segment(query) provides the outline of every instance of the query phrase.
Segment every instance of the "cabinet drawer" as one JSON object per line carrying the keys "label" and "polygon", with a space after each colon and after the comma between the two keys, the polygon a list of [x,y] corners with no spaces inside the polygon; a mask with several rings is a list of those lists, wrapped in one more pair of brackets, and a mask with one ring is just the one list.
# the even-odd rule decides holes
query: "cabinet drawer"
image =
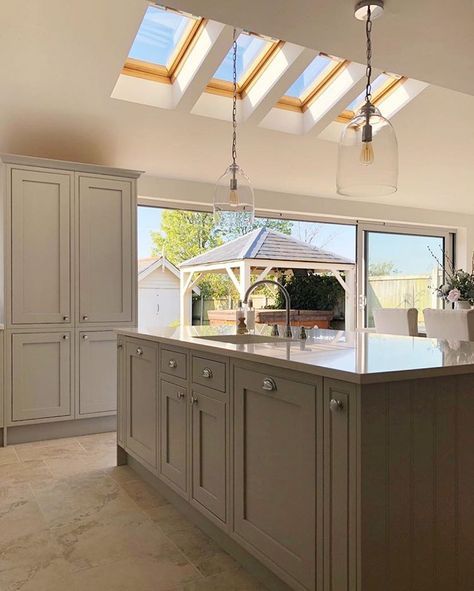
{"label": "cabinet drawer", "polygon": [[226,392],[226,364],[222,362],[208,359],[202,357],[194,356],[192,358],[192,378],[193,382],[222,392]]}
{"label": "cabinet drawer", "polygon": [[183,352],[162,348],[161,351],[161,358],[160,367],[162,372],[182,379],[187,379],[187,355]]}

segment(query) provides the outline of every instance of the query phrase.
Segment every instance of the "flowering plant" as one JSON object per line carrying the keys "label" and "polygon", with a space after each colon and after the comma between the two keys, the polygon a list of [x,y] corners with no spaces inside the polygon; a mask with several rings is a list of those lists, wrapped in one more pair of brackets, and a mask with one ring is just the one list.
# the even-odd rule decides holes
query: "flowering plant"
{"label": "flowering plant", "polygon": [[437,296],[448,302],[453,303],[459,301],[467,301],[474,305],[474,272],[469,273],[460,269],[455,269],[452,261],[447,256],[447,265],[442,264],[430,249],[429,249],[432,256],[438,263],[444,273],[444,283],[434,289]]}

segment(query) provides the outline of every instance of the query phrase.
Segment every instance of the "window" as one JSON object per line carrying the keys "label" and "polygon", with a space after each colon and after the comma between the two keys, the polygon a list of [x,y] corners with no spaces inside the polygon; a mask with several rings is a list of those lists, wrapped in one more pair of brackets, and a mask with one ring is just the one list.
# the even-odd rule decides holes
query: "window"
{"label": "window", "polygon": [[[244,93],[246,89],[256,77],[260,71],[271,58],[273,54],[279,46],[279,41],[251,33],[242,32],[237,39],[237,84],[239,93]],[[215,73],[213,78],[206,89],[209,91],[216,91],[220,93],[231,93],[233,88],[233,48],[231,48]]]}
{"label": "window", "polygon": [[[376,106],[391,93],[402,85],[407,78],[398,75],[383,73],[375,79],[372,85],[372,103]],[[365,101],[365,89],[352,101],[338,118],[339,121],[344,123],[351,120],[363,105]]]}
{"label": "window", "polygon": [[320,53],[309,65],[299,77],[291,86],[277,104],[277,107],[300,111],[304,111],[319,94],[328,87],[331,82],[347,63],[347,61]]}
{"label": "window", "polygon": [[190,44],[197,34],[204,19],[202,19],[166,8],[154,5],[150,5],[147,9],[144,17],[130,51],[123,70],[125,74],[154,79],[161,82],[170,83],[182,61]]}

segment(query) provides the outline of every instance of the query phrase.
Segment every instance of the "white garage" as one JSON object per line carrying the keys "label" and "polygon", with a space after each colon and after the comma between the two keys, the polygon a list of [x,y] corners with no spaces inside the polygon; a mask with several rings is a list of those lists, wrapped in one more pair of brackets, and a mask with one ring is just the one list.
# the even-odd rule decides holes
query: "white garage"
{"label": "white garage", "polygon": [[[163,327],[179,324],[179,290],[180,286],[179,271],[165,256],[138,259],[138,318],[140,326],[151,327]],[[195,293],[200,293],[197,288]]]}

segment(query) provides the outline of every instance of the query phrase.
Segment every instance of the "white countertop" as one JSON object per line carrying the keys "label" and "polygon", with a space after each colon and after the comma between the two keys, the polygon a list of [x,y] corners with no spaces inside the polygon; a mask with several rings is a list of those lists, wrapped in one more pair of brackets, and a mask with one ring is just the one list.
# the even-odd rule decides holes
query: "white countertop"
{"label": "white countertop", "polygon": [[[474,373],[474,342],[443,341],[435,339],[377,334],[373,333],[324,330],[309,330],[307,341],[276,339],[272,342],[245,344],[233,344],[220,341],[206,340],[205,336],[235,334],[235,326],[188,326],[177,328],[123,328],[116,330],[119,334],[201,350],[236,358],[245,359],[357,383],[371,383],[447,375]],[[269,326],[257,326],[255,334],[269,334]]]}

